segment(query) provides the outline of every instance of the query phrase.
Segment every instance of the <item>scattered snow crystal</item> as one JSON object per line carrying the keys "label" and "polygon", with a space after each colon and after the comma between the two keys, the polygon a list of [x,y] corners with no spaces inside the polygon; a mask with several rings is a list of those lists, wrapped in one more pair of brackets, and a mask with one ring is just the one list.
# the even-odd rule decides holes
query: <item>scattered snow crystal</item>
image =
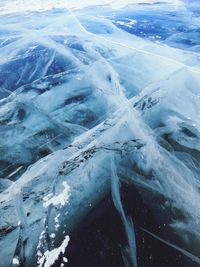
{"label": "scattered snow crystal", "polygon": [[64,254],[65,250],[68,245],[70,239],[69,236],[66,236],[60,247],[54,249],[50,251],[48,250],[46,251],[39,261],[39,267],[45,266],[43,267],[49,267],[53,265],[59,257],[61,253]]}
{"label": "scattered snow crystal", "polygon": [[58,195],[51,198],[44,198],[44,202],[45,201],[43,205],[46,209],[50,204],[51,206],[51,204],[55,206],[59,205],[63,206],[68,202],[70,195],[70,189],[69,185],[65,182],[63,182],[64,189],[62,193]]}

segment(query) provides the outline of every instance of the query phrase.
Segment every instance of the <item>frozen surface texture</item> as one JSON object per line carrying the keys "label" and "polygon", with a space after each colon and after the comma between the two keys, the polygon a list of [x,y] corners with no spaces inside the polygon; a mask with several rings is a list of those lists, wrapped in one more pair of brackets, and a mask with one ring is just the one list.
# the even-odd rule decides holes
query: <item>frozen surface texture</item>
{"label": "frozen surface texture", "polygon": [[[0,220],[0,267],[16,266],[35,267],[65,266],[76,267],[159,267],[163,266],[190,267],[200,266],[200,54],[200,1],[103,1],[9,1],[0,1]],[[99,250],[96,238],[91,245],[90,233],[79,242],[79,237],[75,238],[75,233],[88,231],[89,226],[106,219],[104,212],[110,208],[111,220],[107,217],[106,225],[112,225],[113,231],[118,224],[122,226],[122,242],[116,241],[114,236],[119,234],[117,229],[113,236],[105,233],[100,239],[103,245]],[[173,264],[167,256],[161,259],[155,250],[163,246],[174,259]],[[112,260],[115,242],[119,255],[114,254],[115,259],[121,258],[117,263]],[[112,200],[111,204],[102,204],[110,195]],[[86,250],[83,258],[81,246]],[[91,254],[96,245],[96,252]],[[75,253],[76,259],[70,258]]]}

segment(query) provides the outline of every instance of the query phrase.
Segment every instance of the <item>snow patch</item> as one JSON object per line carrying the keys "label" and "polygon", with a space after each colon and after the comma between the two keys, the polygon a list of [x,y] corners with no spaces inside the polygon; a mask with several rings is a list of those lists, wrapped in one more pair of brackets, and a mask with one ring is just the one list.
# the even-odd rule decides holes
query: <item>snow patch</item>
{"label": "snow patch", "polygon": [[60,226],[59,221],[60,214],[58,214],[55,218],[55,230],[57,231]]}
{"label": "snow patch", "polygon": [[136,20],[132,20],[132,19],[128,21],[122,21],[118,20],[120,21],[116,21],[114,22],[118,25],[124,26],[130,28],[132,28],[135,24],[136,26],[137,21]]}
{"label": "snow patch", "polygon": [[65,257],[63,257],[63,262],[67,263],[68,261],[69,260]]}
{"label": "snow patch", "polygon": [[49,267],[53,265],[59,257],[61,253],[64,254],[65,250],[68,245],[70,239],[68,235],[67,235],[61,245],[61,246],[50,251],[48,250],[46,251],[39,261],[39,267],[45,266],[43,267]]}
{"label": "snow patch", "polygon": [[49,236],[52,238],[55,238],[55,233],[53,233]]}
{"label": "snow patch", "polygon": [[15,265],[19,265],[19,261],[18,258],[13,258],[13,264]]}
{"label": "snow patch", "polygon": [[[5,3],[1,4],[0,9],[0,14],[7,14],[17,12],[37,11],[41,11],[50,10],[56,8],[68,8],[79,9],[84,8],[90,6],[100,5],[104,5],[109,6],[115,9],[119,9],[124,7],[130,4],[151,3],[152,4],[156,2],[156,0],[123,0],[117,0],[113,1],[109,0],[92,0],[94,1],[88,0],[78,0],[74,1],[70,0],[66,1],[66,0],[32,0],[17,0],[13,1],[5,1]],[[168,0],[169,3],[171,3],[176,6],[180,6],[184,3],[180,0]],[[160,0],[160,2],[165,2],[165,0]]]}
{"label": "snow patch", "polygon": [[67,202],[68,204],[68,202],[70,195],[70,189],[69,185],[65,182],[63,182],[63,185],[64,189],[62,193],[56,196],[52,197],[51,198],[51,194],[47,196],[43,199],[44,201],[43,205],[46,209],[49,205],[53,204],[51,205],[57,206],[59,205],[64,206]]}

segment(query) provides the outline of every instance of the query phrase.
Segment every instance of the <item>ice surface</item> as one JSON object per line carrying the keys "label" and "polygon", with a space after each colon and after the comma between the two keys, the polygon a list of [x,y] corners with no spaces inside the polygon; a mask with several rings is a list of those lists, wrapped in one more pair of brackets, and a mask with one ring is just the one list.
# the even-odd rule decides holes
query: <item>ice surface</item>
{"label": "ice surface", "polygon": [[[61,1],[56,2],[50,1],[37,1],[35,6],[26,1],[19,1],[19,8],[16,1],[9,1],[5,4],[0,1],[0,17],[2,22],[0,26],[0,159],[0,266],[55,266],[63,256],[62,265],[66,264],[65,251],[71,234],[93,208],[103,200],[107,194],[111,191],[116,209],[119,213],[127,236],[127,245],[122,250],[125,266],[137,267],[137,241],[134,222],[138,220],[127,215],[121,196],[121,183],[134,187],[159,223],[164,225],[161,237],[157,236],[147,226],[144,231],[199,263],[200,227],[200,163],[200,99],[199,18],[197,14],[196,1],[191,5],[186,1],[152,3],[127,5],[134,1],[100,1],[94,1],[93,6],[79,1],[82,5],[69,1],[68,5]],[[148,23],[152,9],[156,14],[150,35],[135,31],[140,22],[145,29],[144,12]],[[159,33],[155,33],[155,27],[161,20],[163,24]],[[161,19],[161,13],[170,20]],[[100,8],[96,4],[107,4]],[[174,21],[174,31],[170,29]],[[182,29],[178,34],[177,26]]]}

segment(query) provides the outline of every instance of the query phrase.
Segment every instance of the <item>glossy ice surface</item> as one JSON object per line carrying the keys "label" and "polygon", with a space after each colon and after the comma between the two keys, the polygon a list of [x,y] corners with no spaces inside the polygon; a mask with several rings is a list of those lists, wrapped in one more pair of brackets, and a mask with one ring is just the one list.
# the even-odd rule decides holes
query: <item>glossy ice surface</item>
{"label": "glossy ice surface", "polygon": [[17,266],[35,267],[61,266],[80,267],[159,267],[163,266],[190,267],[200,266],[200,61],[200,1],[129,1],[80,1],[26,0],[4,1],[0,0],[0,267]]}

